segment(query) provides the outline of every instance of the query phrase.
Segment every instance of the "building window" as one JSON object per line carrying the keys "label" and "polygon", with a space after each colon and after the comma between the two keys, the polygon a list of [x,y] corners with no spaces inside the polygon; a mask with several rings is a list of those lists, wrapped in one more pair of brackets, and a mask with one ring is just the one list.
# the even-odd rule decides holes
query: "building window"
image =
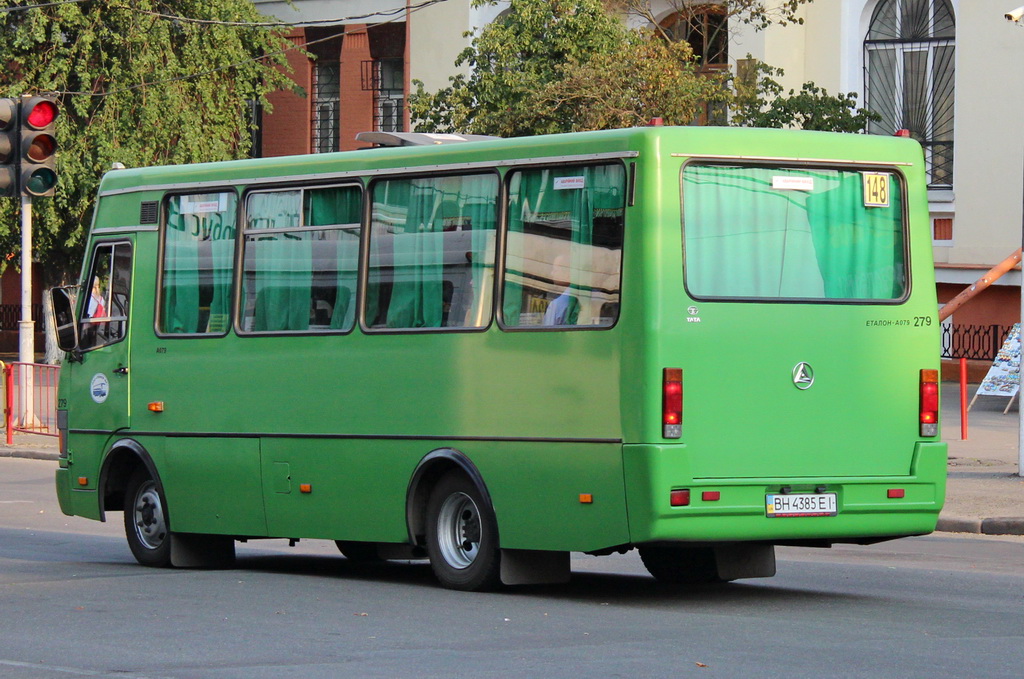
{"label": "building window", "polygon": [[339,150],[340,92],[340,63],[335,60],[327,60],[322,58],[315,61],[312,76],[312,153],[332,152]]}
{"label": "building window", "polygon": [[660,27],[671,41],[685,41],[689,43],[701,67],[723,66],[728,64],[728,22],[724,7],[716,4],[703,4],[692,6],[683,11],[672,13],[660,22]]}
{"label": "building window", "polygon": [[943,245],[948,246],[953,244],[953,217],[937,217],[932,219],[933,229],[933,245]]}
{"label": "building window", "polygon": [[382,58],[362,62],[362,82],[364,91],[372,91],[374,100],[374,130],[385,132],[403,132],[404,88],[404,60],[400,58]]}
{"label": "building window", "polygon": [[955,19],[950,0],[881,0],[873,12],[864,46],[867,108],[881,115],[881,121],[869,123],[869,133],[892,135],[898,129],[907,129],[924,147],[930,188],[947,189],[952,187],[953,172]]}

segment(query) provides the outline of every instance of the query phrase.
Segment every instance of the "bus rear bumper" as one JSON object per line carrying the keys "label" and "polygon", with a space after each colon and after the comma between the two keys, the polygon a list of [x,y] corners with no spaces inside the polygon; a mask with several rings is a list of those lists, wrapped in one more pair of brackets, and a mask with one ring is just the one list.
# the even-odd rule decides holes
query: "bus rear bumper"
{"label": "bus rear bumper", "polygon": [[[627,445],[623,447],[630,534],[632,544],[655,542],[709,542],[762,541],[776,543],[869,542],[896,537],[925,534],[934,531],[945,496],[947,449],[946,443],[917,442],[910,472],[907,476],[866,477],[693,479],[689,472],[685,446]],[[768,517],[767,496],[783,492],[798,494],[835,493],[836,514],[825,516]],[[672,507],[670,500],[672,490],[689,490],[689,504]]]}

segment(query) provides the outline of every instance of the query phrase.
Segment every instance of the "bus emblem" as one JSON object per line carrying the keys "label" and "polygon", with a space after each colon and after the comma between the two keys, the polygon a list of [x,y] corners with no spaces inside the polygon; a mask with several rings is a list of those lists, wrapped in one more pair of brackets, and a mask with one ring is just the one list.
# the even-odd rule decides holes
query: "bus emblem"
{"label": "bus emblem", "polygon": [[805,390],[811,387],[814,381],[814,372],[812,367],[806,362],[801,362],[796,365],[793,370],[793,382],[796,387],[801,390]]}
{"label": "bus emblem", "polygon": [[95,403],[104,403],[109,394],[109,383],[106,377],[103,373],[97,373],[92,379],[90,385],[90,394]]}

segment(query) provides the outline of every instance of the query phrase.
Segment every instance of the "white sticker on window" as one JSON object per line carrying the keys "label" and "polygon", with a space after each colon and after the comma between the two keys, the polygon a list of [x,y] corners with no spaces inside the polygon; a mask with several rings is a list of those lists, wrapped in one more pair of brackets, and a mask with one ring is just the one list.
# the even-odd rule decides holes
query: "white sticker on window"
{"label": "white sticker on window", "polygon": [[810,191],[814,190],[814,177],[784,176],[772,176],[772,188],[778,190],[789,190]]}
{"label": "white sticker on window", "polygon": [[194,196],[194,198],[207,199],[193,201],[191,196],[182,197],[180,205],[180,212],[183,214],[195,214],[223,212],[227,210],[227,194],[220,194],[212,197],[200,196]]}
{"label": "white sticker on window", "polygon": [[554,183],[554,190],[562,190],[581,189],[585,188],[585,176],[575,176],[573,177],[567,177],[555,178]]}

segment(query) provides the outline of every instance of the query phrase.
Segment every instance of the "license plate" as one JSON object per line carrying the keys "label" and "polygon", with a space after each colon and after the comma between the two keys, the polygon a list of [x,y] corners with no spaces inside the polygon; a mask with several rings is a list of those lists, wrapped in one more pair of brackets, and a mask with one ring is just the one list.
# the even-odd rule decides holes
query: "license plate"
{"label": "license plate", "polygon": [[768,518],[831,516],[837,515],[837,497],[835,493],[793,493],[789,494],[766,494],[766,514]]}

